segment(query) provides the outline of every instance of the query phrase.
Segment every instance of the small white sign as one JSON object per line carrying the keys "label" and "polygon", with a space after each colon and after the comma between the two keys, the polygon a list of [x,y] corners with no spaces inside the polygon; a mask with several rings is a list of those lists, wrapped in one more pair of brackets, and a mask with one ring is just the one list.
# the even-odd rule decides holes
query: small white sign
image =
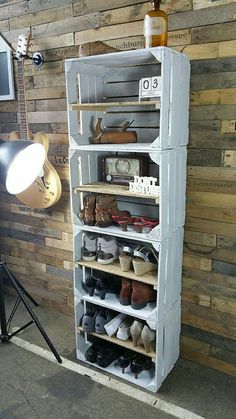
{"label": "small white sign", "polygon": [[146,78],[142,78],[139,83],[139,97],[140,101],[142,99],[156,97],[160,96],[161,88],[161,76],[153,76],[155,77]]}
{"label": "small white sign", "polygon": [[141,193],[149,195],[158,196],[160,192],[160,187],[156,185],[157,179],[158,178],[150,177],[144,177],[134,176],[134,180],[133,182],[129,182],[129,191],[135,193]]}

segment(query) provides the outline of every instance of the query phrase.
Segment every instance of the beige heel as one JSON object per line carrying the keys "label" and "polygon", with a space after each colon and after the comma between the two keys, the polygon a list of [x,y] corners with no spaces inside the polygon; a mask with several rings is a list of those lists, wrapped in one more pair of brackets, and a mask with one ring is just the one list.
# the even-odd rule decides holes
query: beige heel
{"label": "beige heel", "polygon": [[132,255],[132,249],[128,246],[123,246],[122,251],[119,256],[120,266],[122,271],[125,272],[129,271],[131,269]]}
{"label": "beige heel", "polygon": [[136,347],[137,347],[140,340],[141,334],[143,327],[143,323],[139,322],[140,321],[135,320],[131,326],[130,330],[131,338],[132,336],[133,346]]}
{"label": "beige heel", "polygon": [[134,271],[137,276],[141,276],[147,273],[158,269],[158,258],[156,254],[152,248],[148,248],[144,247],[142,248],[134,251],[133,266]]}
{"label": "beige heel", "polygon": [[145,349],[145,352],[148,353],[152,352],[156,336],[156,332],[148,327],[149,326],[144,326],[141,333],[141,339]]}

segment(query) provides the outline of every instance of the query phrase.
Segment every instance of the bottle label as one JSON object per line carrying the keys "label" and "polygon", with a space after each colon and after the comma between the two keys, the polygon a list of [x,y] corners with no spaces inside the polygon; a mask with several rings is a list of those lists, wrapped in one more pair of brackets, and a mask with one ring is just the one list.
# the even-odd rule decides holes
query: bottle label
{"label": "bottle label", "polygon": [[162,17],[154,17],[146,16],[144,20],[144,36],[161,35],[166,32],[166,22],[164,18]]}

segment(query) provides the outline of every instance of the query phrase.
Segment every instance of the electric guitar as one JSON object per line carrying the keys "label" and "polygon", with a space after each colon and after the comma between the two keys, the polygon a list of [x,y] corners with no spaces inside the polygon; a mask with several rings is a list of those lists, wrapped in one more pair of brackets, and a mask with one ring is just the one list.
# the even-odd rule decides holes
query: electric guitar
{"label": "electric guitar", "polygon": [[[26,190],[21,193],[16,195],[19,200],[26,205],[33,208],[47,208],[55,204],[59,199],[61,195],[61,182],[57,172],[47,158],[46,159],[42,171],[36,179]],[[47,156],[49,145],[49,141],[47,135],[42,132],[37,133],[33,135],[29,132],[27,120],[26,105],[24,78],[24,60],[28,53],[30,38],[30,33],[18,37],[18,45],[16,53],[18,76],[18,96],[19,106],[20,128],[20,132],[13,132],[9,135],[10,140],[15,140],[20,138],[26,140],[28,139],[38,143],[40,143],[44,146]]]}

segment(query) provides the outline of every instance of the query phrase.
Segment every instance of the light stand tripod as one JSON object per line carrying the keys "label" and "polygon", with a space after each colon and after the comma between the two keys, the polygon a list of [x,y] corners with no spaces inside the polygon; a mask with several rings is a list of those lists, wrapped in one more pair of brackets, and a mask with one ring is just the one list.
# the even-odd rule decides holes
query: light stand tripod
{"label": "light stand tripod", "polygon": [[[50,349],[59,363],[62,363],[62,360],[59,355],[39,321],[28,303],[27,298],[36,306],[38,306],[38,304],[30,295],[10,271],[1,257],[0,258],[0,320],[1,330],[0,339],[2,342],[6,342],[32,324],[35,323]],[[21,301],[30,315],[32,320],[24,325],[13,333],[9,334],[9,326],[18,307]],[[6,314],[4,291],[3,278],[5,274],[11,284],[15,290],[18,296],[11,313],[7,321]]]}

